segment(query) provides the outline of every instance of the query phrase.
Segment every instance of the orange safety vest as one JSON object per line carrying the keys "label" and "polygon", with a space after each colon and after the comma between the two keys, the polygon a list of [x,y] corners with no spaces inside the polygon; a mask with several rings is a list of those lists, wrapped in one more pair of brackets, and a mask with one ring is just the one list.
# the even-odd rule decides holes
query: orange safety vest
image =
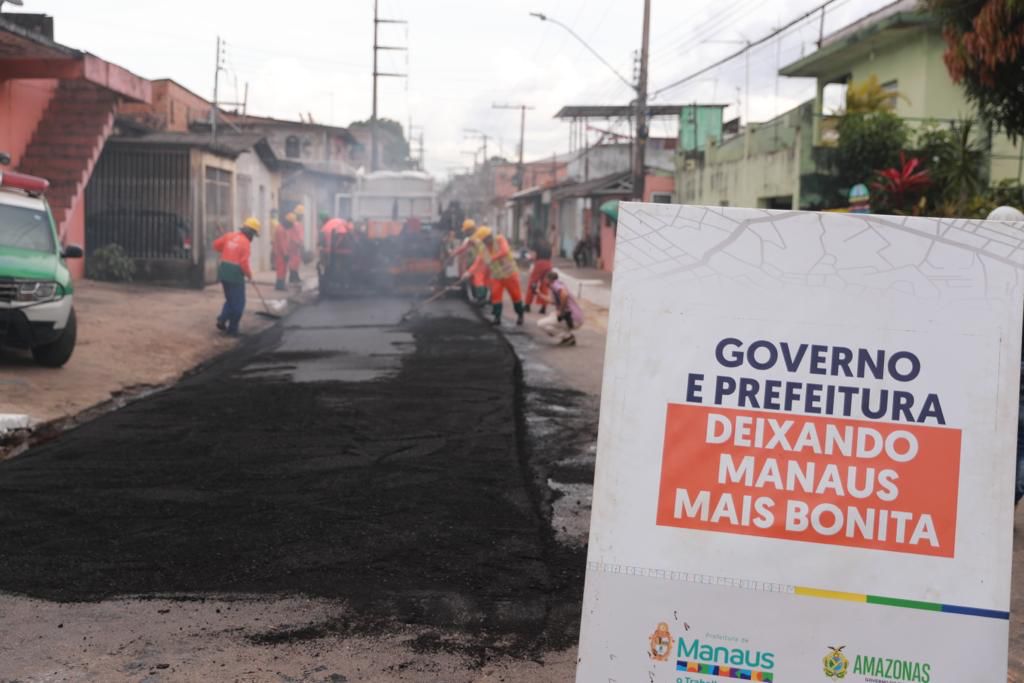
{"label": "orange safety vest", "polygon": [[219,279],[228,282],[239,282],[246,278],[252,278],[250,263],[251,246],[250,241],[242,232],[231,232],[220,237],[214,241],[213,246],[216,251],[220,253],[221,263],[218,271]]}
{"label": "orange safety vest", "polygon": [[489,250],[485,244],[480,244],[478,255],[472,269],[475,271],[485,267],[489,270],[491,279],[501,280],[518,275],[518,268],[507,240],[504,236],[499,235],[494,238],[493,245]]}

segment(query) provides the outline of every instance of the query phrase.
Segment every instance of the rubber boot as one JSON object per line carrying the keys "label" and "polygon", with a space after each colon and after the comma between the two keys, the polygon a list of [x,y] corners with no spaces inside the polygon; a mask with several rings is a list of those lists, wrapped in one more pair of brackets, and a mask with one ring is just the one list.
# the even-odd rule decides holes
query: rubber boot
{"label": "rubber boot", "polygon": [[546,305],[542,305],[539,311],[540,315],[546,315],[547,313]]}
{"label": "rubber boot", "polygon": [[286,291],[286,286],[284,279],[277,279],[275,283],[274,289],[278,291]]}
{"label": "rubber boot", "polygon": [[531,311],[531,305],[526,303],[523,309],[526,313],[530,313]]}
{"label": "rubber boot", "polygon": [[514,302],[514,309],[517,315],[516,326],[522,326],[524,321],[524,305],[520,302]]}
{"label": "rubber boot", "polygon": [[492,324],[497,326],[501,324],[503,305],[502,303],[498,303],[493,305],[493,319]]}

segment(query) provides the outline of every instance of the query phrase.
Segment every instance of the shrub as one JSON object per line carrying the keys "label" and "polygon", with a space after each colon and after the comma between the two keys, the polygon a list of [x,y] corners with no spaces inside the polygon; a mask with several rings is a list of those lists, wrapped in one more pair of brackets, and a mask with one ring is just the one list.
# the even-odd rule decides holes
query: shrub
{"label": "shrub", "polygon": [[848,187],[858,183],[866,183],[875,178],[877,169],[897,167],[900,151],[905,149],[908,138],[908,131],[903,121],[891,112],[882,111],[868,114],[848,114],[842,117],[838,125],[839,139],[836,154],[836,165],[841,181]]}
{"label": "shrub", "polygon": [[130,282],[133,278],[136,270],[134,261],[129,257],[121,246],[117,244],[109,244],[92,252],[87,261],[87,266],[91,279],[114,282]]}

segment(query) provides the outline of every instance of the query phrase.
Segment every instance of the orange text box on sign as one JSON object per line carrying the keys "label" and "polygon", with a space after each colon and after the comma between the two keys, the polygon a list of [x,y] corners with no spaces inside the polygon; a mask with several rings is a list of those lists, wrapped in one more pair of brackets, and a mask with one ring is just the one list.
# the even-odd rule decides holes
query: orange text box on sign
{"label": "orange text box on sign", "polygon": [[700,405],[668,405],[657,517],[657,525],[947,557],[954,556],[961,438],[961,430],[953,428],[734,409]]}

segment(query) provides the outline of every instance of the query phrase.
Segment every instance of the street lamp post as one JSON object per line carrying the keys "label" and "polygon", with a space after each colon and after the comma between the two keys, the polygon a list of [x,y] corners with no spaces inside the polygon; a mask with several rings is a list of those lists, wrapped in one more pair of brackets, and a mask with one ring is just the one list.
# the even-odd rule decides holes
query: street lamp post
{"label": "street lamp post", "polygon": [[592,47],[567,25],[540,12],[530,12],[531,16],[557,25],[565,30],[579,42],[618,78],[635,92],[635,98],[633,104],[635,108],[635,142],[633,149],[632,169],[633,175],[633,198],[642,201],[644,196],[645,170],[645,151],[648,133],[647,124],[647,93],[649,49],[650,0],[644,0],[643,26],[640,65],[638,83],[632,83],[619,72]]}

